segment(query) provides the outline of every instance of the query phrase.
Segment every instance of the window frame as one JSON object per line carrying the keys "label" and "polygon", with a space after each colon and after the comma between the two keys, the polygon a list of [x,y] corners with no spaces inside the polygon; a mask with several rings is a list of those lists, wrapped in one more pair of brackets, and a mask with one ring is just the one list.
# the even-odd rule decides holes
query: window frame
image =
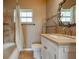
{"label": "window frame", "polygon": [[[61,15],[61,18],[65,18],[65,21],[62,21],[62,19],[59,19],[63,22],[68,22],[67,23],[69,22],[69,24],[72,20],[72,16],[71,18],[72,14],[72,10],[70,9],[61,9],[61,13],[63,12],[67,13],[65,12],[70,12],[70,16],[64,15],[66,16],[63,16]],[[67,21],[66,20],[66,18],[70,18],[70,21]]]}
{"label": "window frame", "polygon": [[[30,17],[27,16],[25,17],[26,16],[22,17],[24,16],[21,17],[19,12],[19,15],[20,21],[23,25],[25,23],[30,24],[28,23],[33,23],[33,13],[32,9],[20,9],[20,12],[31,12],[32,14],[32,16]],[[24,22],[21,22],[22,21],[21,18],[28,18],[32,18],[32,22],[26,22],[28,21]],[[14,21],[15,23],[15,19],[16,9],[14,9]]]}

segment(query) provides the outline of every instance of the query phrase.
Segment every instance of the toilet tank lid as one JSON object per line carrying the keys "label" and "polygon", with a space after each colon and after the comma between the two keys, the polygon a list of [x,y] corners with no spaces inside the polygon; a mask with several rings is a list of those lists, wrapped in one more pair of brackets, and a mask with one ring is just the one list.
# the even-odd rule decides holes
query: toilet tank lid
{"label": "toilet tank lid", "polygon": [[41,48],[41,44],[32,44],[32,48]]}

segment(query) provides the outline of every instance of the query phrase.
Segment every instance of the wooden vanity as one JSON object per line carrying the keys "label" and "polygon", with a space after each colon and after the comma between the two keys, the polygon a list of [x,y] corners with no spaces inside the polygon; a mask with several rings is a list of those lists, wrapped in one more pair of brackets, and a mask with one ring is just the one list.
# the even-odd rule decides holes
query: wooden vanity
{"label": "wooden vanity", "polygon": [[76,40],[75,36],[71,36],[58,34],[41,34],[41,38],[42,46],[41,51],[42,59],[76,59]]}

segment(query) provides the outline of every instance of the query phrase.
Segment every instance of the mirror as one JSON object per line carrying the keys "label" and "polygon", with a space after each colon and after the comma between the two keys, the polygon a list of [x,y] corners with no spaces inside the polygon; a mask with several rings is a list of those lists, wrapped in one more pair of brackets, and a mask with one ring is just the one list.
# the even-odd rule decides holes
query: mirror
{"label": "mirror", "polygon": [[68,27],[72,26],[76,24],[76,18],[75,20],[76,15],[75,17],[76,13],[76,0],[62,0],[64,1],[60,3],[59,6],[58,13],[59,11],[59,25],[64,26],[68,26]]}

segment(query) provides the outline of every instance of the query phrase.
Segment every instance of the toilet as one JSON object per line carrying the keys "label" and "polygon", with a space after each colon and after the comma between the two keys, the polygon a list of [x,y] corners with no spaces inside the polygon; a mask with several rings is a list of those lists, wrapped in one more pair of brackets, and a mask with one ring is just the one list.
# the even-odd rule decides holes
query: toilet
{"label": "toilet", "polygon": [[32,44],[32,47],[34,54],[33,54],[35,59],[41,59],[41,44]]}

